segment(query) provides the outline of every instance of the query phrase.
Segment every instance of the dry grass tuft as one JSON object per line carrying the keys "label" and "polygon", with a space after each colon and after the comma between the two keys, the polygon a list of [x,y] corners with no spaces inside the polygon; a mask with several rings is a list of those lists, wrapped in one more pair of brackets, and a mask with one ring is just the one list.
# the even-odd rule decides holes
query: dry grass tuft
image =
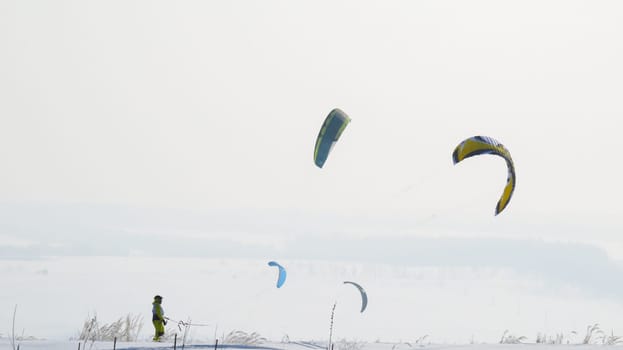
{"label": "dry grass tuft", "polygon": [[257,332],[247,333],[243,331],[233,330],[225,336],[223,336],[223,344],[249,345],[256,345],[261,344],[267,341],[267,339],[260,336]]}
{"label": "dry grass tuft", "polygon": [[119,341],[129,342],[136,341],[143,326],[143,318],[139,315],[133,316],[131,313],[126,316],[119,319],[109,324],[100,324],[96,315],[92,317],[87,317],[79,334],[77,339],[85,341],[113,341],[115,338]]}
{"label": "dry grass tuft", "polygon": [[505,330],[499,342],[501,344],[519,344],[528,339],[524,336],[520,336],[518,337],[514,335],[510,334],[508,330]]}
{"label": "dry grass tuft", "polygon": [[582,343],[583,344],[589,344],[593,343],[593,336],[596,334],[603,334],[603,330],[602,332],[598,325],[600,324],[596,323],[593,325],[588,325],[587,328],[586,334]]}
{"label": "dry grass tuft", "polygon": [[335,348],[338,350],[362,350],[365,345],[365,342],[361,342],[356,340],[352,341],[349,341],[345,339],[343,339],[336,343],[335,344]]}

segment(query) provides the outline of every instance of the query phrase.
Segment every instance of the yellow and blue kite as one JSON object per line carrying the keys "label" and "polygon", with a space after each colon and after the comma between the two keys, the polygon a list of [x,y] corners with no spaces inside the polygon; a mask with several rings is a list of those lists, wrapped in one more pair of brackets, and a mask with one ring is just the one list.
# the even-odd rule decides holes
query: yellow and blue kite
{"label": "yellow and blue kite", "polygon": [[474,136],[462,141],[454,150],[452,156],[454,165],[455,164],[469,157],[485,154],[491,154],[499,156],[505,159],[508,170],[507,183],[501,197],[496,206],[495,215],[497,215],[505,209],[509,202],[515,189],[516,179],[514,164],[509,151],[501,143],[494,139],[486,136]]}

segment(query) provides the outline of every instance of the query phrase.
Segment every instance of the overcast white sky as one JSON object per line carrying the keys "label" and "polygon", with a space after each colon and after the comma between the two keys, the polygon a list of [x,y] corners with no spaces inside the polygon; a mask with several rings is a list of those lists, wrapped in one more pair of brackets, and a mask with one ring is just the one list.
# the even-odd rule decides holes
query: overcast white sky
{"label": "overcast white sky", "polygon": [[[294,230],[297,240],[339,236],[355,239],[388,235],[417,239],[440,237],[492,239],[525,239],[559,243],[574,242],[596,246],[614,259],[623,259],[620,164],[623,74],[623,3],[616,1],[192,1],[176,2],[154,1],[7,1],[0,2],[0,200],[4,209],[0,246],[13,248],[36,241],[62,245],[78,236],[92,243],[106,240],[106,228],[96,235],[98,222],[119,232],[206,235],[219,233],[237,241],[251,243],[266,239],[281,249]],[[488,135],[506,144],[516,162],[517,188],[508,208],[496,218],[492,213],[506,181],[506,164],[497,157],[473,158],[453,167],[450,153],[461,140],[474,135]],[[353,118],[323,169],[315,168],[312,159],[315,138],[326,114],[337,106]],[[125,221],[118,208],[145,208],[137,220]],[[86,213],[77,225],[71,219]],[[55,238],[41,238],[48,229]],[[79,230],[88,226],[92,237]],[[193,214],[166,214],[168,210]]]}
{"label": "overcast white sky", "polygon": [[[482,158],[451,167],[450,152],[463,138],[478,134],[493,136],[509,147],[517,165],[518,186],[509,208],[495,221],[499,228],[539,222],[594,226],[590,238],[618,244],[617,256],[623,256],[620,239],[610,231],[620,230],[618,200],[622,192],[618,157],[623,85],[621,4],[617,2],[559,1],[510,3],[494,1],[394,2],[256,2],[232,1],[168,3],[158,2],[4,1],[0,13],[1,170],[0,193],[5,201],[83,202],[198,209],[213,208],[292,208],[349,213],[358,209],[378,216],[401,212],[417,217],[443,213],[449,222],[466,210],[459,208],[473,202],[475,220],[488,220],[506,179],[502,160]],[[323,118],[333,107],[340,107],[354,119],[323,170],[316,169],[311,161],[314,140]],[[565,235],[544,229],[538,235]]]}
{"label": "overcast white sky", "polygon": [[[443,216],[437,221],[456,223],[456,231],[480,231],[459,217],[468,216],[495,231],[511,230],[541,237],[597,241],[618,257],[623,256],[619,199],[622,194],[618,156],[623,142],[619,137],[623,84],[620,2],[563,1],[503,2],[496,1],[390,2],[193,1],[181,3],[156,2],[4,1],[0,13],[0,99],[0,158],[2,165],[0,194],[5,201],[29,201],[102,203],[201,210],[219,208],[280,208],[374,215]],[[517,191],[508,209],[498,218],[490,217],[505,181],[504,163],[498,159],[473,159],[453,168],[449,154],[462,139],[479,134],[495,137],[510,149],[517,165]],[[333,107],[343,108],[353,119],[323,170],[316,169],[311,160],[314,140],[323,118]],[[522,225],[539,226],[526,233]]]}

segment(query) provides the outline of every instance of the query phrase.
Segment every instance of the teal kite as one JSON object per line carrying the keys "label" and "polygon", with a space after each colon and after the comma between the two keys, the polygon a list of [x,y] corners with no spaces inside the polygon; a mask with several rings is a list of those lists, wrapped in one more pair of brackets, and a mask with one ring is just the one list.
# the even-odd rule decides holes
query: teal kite
{"label": "teal kite", "polygon": [[332,149],[344,130],[351,120],[342,110],[335,108],[329,114],[326,118],[317,137],[314,152],[314,163],[320,168],[322,168],[327,159],[328,156]]}
{"label": "teal kite", "polygon": [[271,261],[267,263],[270,266],[279,268],[278,269],[278,277],[276,286],[279,288],[285,283],[286,277],[286,272],[285,268],[278,263],[274,261]]}
{"label": "teal kite", "polygon": [[367,306],[368,299],[365,291],[362,286],[355,282],[347,281],[342,282],[345,284],[350,284],[356,287],[360,293],[362,301],[361,309],[360,312],[363,313]]}

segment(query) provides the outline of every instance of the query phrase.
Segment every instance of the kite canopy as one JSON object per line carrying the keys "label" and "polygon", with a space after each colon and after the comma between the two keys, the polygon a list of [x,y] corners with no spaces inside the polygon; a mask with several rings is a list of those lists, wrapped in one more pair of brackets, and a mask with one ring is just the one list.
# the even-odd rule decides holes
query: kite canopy
{"label": "kite canopy", "polygon": [[320,168],[322,168],[330,152],[346,127],[351,120],[342,110],[335,108],[329,114],[326,118],[317,137],[314,152],[314,163]]}
{"label": "kite canopy", "polygon": [[279,272],[276,287],[279,288],[285,283],[286,276],[286,272],[285,268],[276,262],[275,261],[271,261],[267,263],[269,266],[278,267]]}
{"label": "kite canopy", "polygon": [[501,196],[496,206],[495,215],[497,215],[505,209],[511,199],[515,186],[516,180],[514,164],[509,151],[501,143],[494,139],[486,136],[474,136],[462,141],[454,150],[452,156],[454,165],[455,164],[469,157],[485,154],[491,154],[499,156],[505,159],[508,170],[507,183]]}
{"label": "kite canopy", "polygon": [[361,295],[362,302],[361,311],[359,312],[363,313],[367,306],[367,302],[368,300],[367,295],[364,289],[357,283],[349,281],[345,281],[342,283],[346,284],[350,284],[356,287],[359,291]]}

